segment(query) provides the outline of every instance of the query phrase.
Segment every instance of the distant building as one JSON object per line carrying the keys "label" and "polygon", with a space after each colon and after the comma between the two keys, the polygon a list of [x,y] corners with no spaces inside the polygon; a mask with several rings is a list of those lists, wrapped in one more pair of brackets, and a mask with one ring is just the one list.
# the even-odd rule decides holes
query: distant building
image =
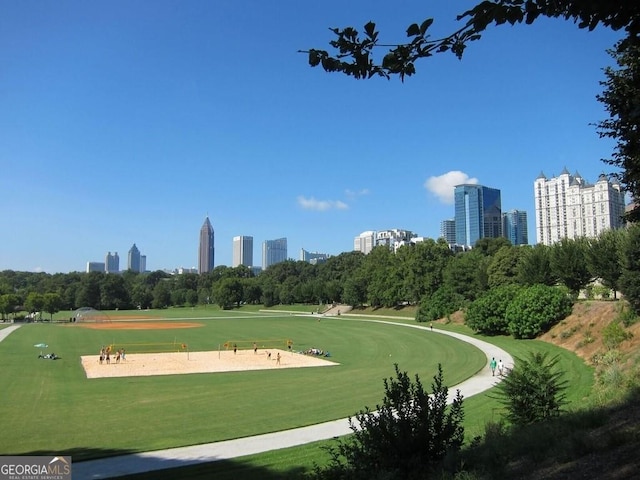
{"label": "distant building", "polygon": [[526,211],[514,209],[502,214],[502,224],[503,236],[509,240],[512,245],[528,245],[528,236],[527,215]]}
{"label": "distant building", "polygon": [[140,252],[135,243],[134,243],[128,253],[128,270],[139,273],[142,272],[141,267],[141,257]]}
{"label": "distant building", "polygon": [[474,184],[462,184],[454,187],[456,244],[466,247],[473,247],[480,238],[497,238],[502,236],[501,190]]}
{"label": "distant building", "polygon": [[441,222],[440,234],[441,238],[444,238],[447,243],[451,245],[456,243],[456,238],[455,219],[446,219]]}
{"label": "distant building", "polygon": [[408,230],[396,229],[390,229],[388,230],[378,231],[376,235],[376,245],[386,245],[391,250],[395,252],[401,246],[413,243],[413,241],[418,235]]}
{"label": "distant building", "polygon": [[328,259],[330,255],[322,253],[305,251],[307,250],[301,248],[299,260],[302,261],[313,264],[323,263]]}
{"label": "distant building", "polygon": [[279,239],[264,241],[262,245],[262,262],[263,270],[266,270],[270,266],[287,260],[287,238],[281,238]]}
{"label": "distant building", "polygon": [[565,167],[558,177],[547,178],[542,172],[535,181],[534,186],[537,243],[551,245],[564,238],[575,239],[581,237],[596,237],[605,230],[621,228],[624,224],[623,218],[625,206],[624,193],[619,183],[612,181],[603,173],[594,184],[590,184],[577,172],[571,176]]}
{"label": "distant building", "polygon": [[358,251],[367,254],[376,246],[376,231],[365,231],[358,236],[354,238],[354,251]]}
{"label": "distant building", "polygon": [[198,269],[199,273],[208,273],[214,269],[214,231],[208,216],[207,216],[200,230],[199,247],[199,258]]}
{"label": "distant building", "polygon": [[113,253],[109,252],[106,256],[105,263],[105,269],[106,273],[119,273],[119,257],[117,252]]}
{"label": "distant building", "polygon": [[105,272],[105,263],[101,262],[87,262],[86,269],[86,273],[93,272]]}
{"label": "distant building", "polygon": [[249,267],[253,266],[253,236],[235,236],[233,239],[233,258],[232,267],[236,267],[242,265]]}
{"label": "distant building", "polygon": [[147,259],[146,255],[141,255],[140,258],[140,272],[142,272],[142,273],[147,271]]}

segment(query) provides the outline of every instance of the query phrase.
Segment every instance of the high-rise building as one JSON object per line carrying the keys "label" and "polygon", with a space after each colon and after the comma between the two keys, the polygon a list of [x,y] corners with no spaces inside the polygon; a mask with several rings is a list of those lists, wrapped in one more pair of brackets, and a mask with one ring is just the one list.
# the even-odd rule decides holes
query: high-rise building
{"label": "high-rise building", "polygon": [[262,260],[263,270],[266,270],[270,266],[287,260],[287,238],[280,238],[280,239],[264,241],[262,245]]}
{"label": "high-rise building", "polygon": [[128,253],[128,270],[135,272],[141,272],[141,257],[140,252],[135,243],[134,243]]}
{"label": "high-rise building", "polygon": [[359,251],[367,255],[376,245],[376,231],[366,231],[357,236],[354,239],[354,251]]}
{"label": "high-rise building", "polygon": [[87,262],[86,269],[86,273],[93,272],[105,272],[105,263],[101,262]]}
{"label": "high-rise building", "polygon": [[330,255],[324,253],[312,252],[306,251],[303,247],[300,251],[300,255],[299,260],[302,261],[313,264],[317,264],[325,262],[329,257]]}
{"label": "high-rise building", "polygon": [[140,258],[140,272],[146,272],[147,270],[147,259],[146,255],[141,255]]}
{"label": "high-rise building", "polygon": [[207,273],[213,270],[214,266],[214,231],[208,216],[207,216],[200,230],[199,252],[198,273]]}
{"label": "high-rise building", "polygon": [[456,243],[455,219],[446,219],[441,222],[440,236],[445,239],[445,240],[450,246]]}
{"label": "high-rise building", "polygon": [[456,244],[466,247],[473,247],[480,238],[497,238],[502,236],[501,190],[474,184],[462,184],[454,187]]}
{"label": "high-rise building", "polygon": [[117,252],[114,253],[108,252],[105,259],[105,269],[106,273],[119,273],[119,257]]}
{"label": "high-rise building", "polygon": [[249,267],[253,266],[253,236],[235,236],[233,239],[233,258],[232,267],[236,267],[242,265]]}
{"label": "high-rise building", "polygon": [[408,230],[396,229],[389,229],[387,230],[378,231],[376,235],[376,245],[386,245],[390,250],[397,251],[398,248],[404,245],[411,243],[418,235]]}
{"label": "high-rise building", "polygon": [[536,235],[537,243],[551,245],[564,238],[575,239],[581,237],[597,237],[603,230],[619,228],[624,225],[623,215],[625,206],[624,193],[619,184],[610,180],[606,175],[602,174],[594,184],[590,184],[577,172],[571,176],[565,167],[558,177],[547,178],[542,172],[534,182],[534,189],[536,216]]}
{"label": "high-rise building", "polygon": [[510,240],[512,245],[528,245],[528,236],[527,215],[526,211],[514,209],[502,214],[502,222],[503,236]]}

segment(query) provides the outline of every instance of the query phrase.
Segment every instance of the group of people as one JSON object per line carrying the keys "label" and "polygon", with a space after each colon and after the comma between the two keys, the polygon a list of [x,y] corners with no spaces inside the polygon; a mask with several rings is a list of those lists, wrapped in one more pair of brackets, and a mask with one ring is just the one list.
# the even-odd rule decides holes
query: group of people
{"label": "group of people", "polygon": [[[106,362],[106,364],[110,364],[111,360],[112,350],[111,346],[102,346],[99,353],[99,363],[102,364]],[[115,363],[120,363],[120,360],[125,360],[125,350],[126,349],[122,348],[117,350],[115,354]]]}
{"label": "group of people", "polygon": [[505,368],[503,363],[501,359],[500,360],[496,362],[495,357],[492,357],[492,360],[491,360],[489,365],[492,372],[492,376],[495,376],[496,368],[498,371],[498,375],[502,377],[505,372]]}
{"label": "group of people", "polygon": [[330,355],[328,351],[326,352],[321,349],[318,349],[314,347],[311,347],[311,348],[303,352],[303,353],[307,355],[324,356],[328,357]]}

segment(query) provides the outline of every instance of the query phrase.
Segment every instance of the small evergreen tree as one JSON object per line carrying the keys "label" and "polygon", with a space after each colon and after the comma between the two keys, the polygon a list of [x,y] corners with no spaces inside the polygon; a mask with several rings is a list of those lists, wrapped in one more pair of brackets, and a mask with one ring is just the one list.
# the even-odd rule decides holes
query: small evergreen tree
{"label": "small evergreen tree", "polygon": [[527,359],[516,361],[517,365],[499,385],[498,390],[499,399],[506,407],[508,411],[507,418],[513,425],[523,426],[539,422],[560,415],[562,407],[567,403],[565,398],[566,382],[562,380],[563,373],[557,369],[558,356],[548,359],[548,353],[532,352]]}

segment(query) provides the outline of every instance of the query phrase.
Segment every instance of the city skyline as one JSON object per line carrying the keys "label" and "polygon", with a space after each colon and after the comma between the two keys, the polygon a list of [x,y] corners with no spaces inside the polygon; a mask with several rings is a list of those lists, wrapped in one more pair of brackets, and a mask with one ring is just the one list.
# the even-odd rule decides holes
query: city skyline
{"label": "city skyline", "polygon": [[215,265],[232,265],[232,237],[250,232],[258,246],[263,240],[286,237],[291,252],[303,250],[334,255],[353,250],[354,238],[367,230],[404,229],[437,239],[442,221],[453,216],[453,185],[466,183],[488,185],[501,191],[503,208],[528,212],[529,243],[535,243],[535,209],[533,183],[541,171],[551,178],[569,166],[593,183],[611,168],[600,160],[611,156],[615,141],[599,138],[594,124],[607,118],[605,108],[594,98],[602,91],[603,67],[615,64],[606,52],[622,35],[598,26],[592,33],[560,19],[541,19],[533,25],[490,27],[480,41],[469,44],[461,61],[449,53],[416,63],[417,73],[403,81],[375,78],[365,82],[311,68],[299,50],[329,47],[330,27],[361,26],[371,20],[378,23],[384,43],[402,42],[407,25],[434,16],[433,35],[457,30],[456,16],[473,3],[449,1],[386,3],[326,1],[320,6],[284,0],[276,6],[242,0],[224,3],[193,0],[176,10],[174,2],[86,2],[67,0],[61,3],[5,2],[0,22],[0,57],[5,59],[1,84],[0,137],[0,212],[6,221],[0,224],[0,270],[64,272],[85,270],[87,261],[104,261],[107,252],[117,250],[123,259],[132,239],[145,250],[148,270],[198,267],[198,228],[207,211],[216,231]]}

